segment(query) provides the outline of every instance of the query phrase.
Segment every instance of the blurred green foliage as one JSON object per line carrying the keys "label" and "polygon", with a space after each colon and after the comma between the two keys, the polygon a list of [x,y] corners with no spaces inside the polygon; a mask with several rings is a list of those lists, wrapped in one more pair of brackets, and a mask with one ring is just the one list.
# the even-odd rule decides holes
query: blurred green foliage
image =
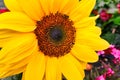
{"label": "blurred green foliage", "polygon": [[[96,25],[100,27],[102,31],[101,37],[108,41],[110,44],[114,44],[115,45],[120,46],[120,0],[97,0],[96,4],[92,13],[91,12],[91,16],[100,15],[100,16],[96,21]],[[89,73],[86,72],[86,75],[85,80],[95,80],[95,76],[96,76],[101,73],[96,71],[98,70],[95,70],[95,68],[91,69],[93,70],[88,71]],[[120,80],[120,78],[110,77],[109,79],[105,79],[108,80]],[[120,73],[117,75],[120,76]],[[104,72],[102,69],[101,72],[103,71]],[[119,8],[118,6],[119,4]],[[96,74],[97,73],[99,74]]]}
{"label": "blurred green foliage", "polygon": [[[97,0],[96,5],[94,9],[98,14],[99,15],[100,15],[102,10],[105,10],[108,15],[109,13],[110,17],[107,21],[103,21],[102,19],[99,18],[99,20],[98,18],[96,22],[98,26],[102,29],[102,32],[101,37],[105,39],[111,44],[118,44],[119,46],[120,42],[120,13],[118,7],[117,9],[117,4],[120,3],[120,0]],[[92,15],[94,14],[93,12]]]}

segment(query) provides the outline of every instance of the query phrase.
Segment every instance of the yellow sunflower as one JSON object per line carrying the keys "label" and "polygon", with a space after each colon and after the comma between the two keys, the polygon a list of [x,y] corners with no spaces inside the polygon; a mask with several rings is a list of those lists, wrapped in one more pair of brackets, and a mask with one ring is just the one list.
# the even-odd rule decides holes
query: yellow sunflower
{"label": "yellow sunflower", "polygon": [[80,0],[82,1],[76,0],[4,0],[4,2],[7,7],[10,11],[2,14],[0,14],[0,47],[2,48],[0,51],[0,78],[6,77],[9,76],[23,72],[23,80],[61,80],[63,75],[69,80],[83,80],[84,76],[85,63],[90,62],[94,62],[98,60],[98,56],[95,51],[98,50],[102,50],[108,48],[109,44],[104,40],[99,37],[101,33],[100,28],[96,27],[95,24],[95,20],[96,20],[98,16],[93,17],[89,17],[90,14],[95,4],[96,0]]}

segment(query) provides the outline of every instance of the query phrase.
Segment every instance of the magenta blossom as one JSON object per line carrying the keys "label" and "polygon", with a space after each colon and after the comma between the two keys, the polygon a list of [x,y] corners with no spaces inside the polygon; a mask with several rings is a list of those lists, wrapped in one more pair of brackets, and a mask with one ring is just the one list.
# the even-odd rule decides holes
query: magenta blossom
{"label": "magenta blossom", "polygon": [[111,54],[117,59],[119,59],[120,57],[120,50],[119,50],[115,48],[113,48]]}
{"label": "magenta blossom", "polygon": [[111,18],[111,14],[108,14],[106,10],[102,10],[100,13],[100,19],[105,22],[106,21],[110,19]]}
{"label": "magenta blossom", "polygon": [[106,74],[107,78],[108,77],[112,76],[115,72],[110,68],[108,68]]}
{"label": "magenta blossom", "polygon": [[111,46],[107,49],[106,50],[100,51],[97,52],[99,56],[101,55],[105,56],[109,54],[113,55],[114,57],[114,59],[112,60],[115,64],[120,63],[120,49],[118,49],[114,46],[116,45],[109,45]]}
{"label": "magenta blossom", "polygon": [[96,79],[94,80],[105,80],[105,76],[103,75],[96,77]]}
{"label": "magenta blossom", "polygon": [[0,13],[8,12],[9,10],[5,8],[1,8],[0,11]]}
{"label": "magenta blossom", "polygon": [[116,64],[120,64],[120,57],[118,58],[113,60],[113,63]]}
{"label": "magenta blossom", "polygon": [[111,49],[111,53],[114,57],[115,59],[112,61],[116,64],[120,62],[120,50],[116,48],[114,47],[116,46],[112,46]]}
{"label": "magenta blossom", "polygon": [[116,48],[115,48],[114,44],[112,47],[111,45],[111,53],[115,58],[116,59],[120,59],[120,50]]}
{"label": "magenta blossom", "polygon": [[100,51],[97,51],[98,55],[109,54],[111,54],[112,50],[115,48],[116,50],[115,45],[110,45],[110,47],[108,49]]}
{"label": "magenta blossom", "polygon": [[98,51],[98,55],[106,54],[104,55],[108,54],[112,54],[115,58],[115,59],[119,59],[120,57],[120,50],[115,47],[115,45],[109,45],[111,46],[107,49],[102,51]]}
{"label": "magenta blossom", "polygon": [[120,3],[118,3],[117,6],[118,9],[120,9]]}
{"label": "magenta blossom", "polygon": [[98,51],[97,53],[99,56],[105,54],[105,52],[103,51]]}

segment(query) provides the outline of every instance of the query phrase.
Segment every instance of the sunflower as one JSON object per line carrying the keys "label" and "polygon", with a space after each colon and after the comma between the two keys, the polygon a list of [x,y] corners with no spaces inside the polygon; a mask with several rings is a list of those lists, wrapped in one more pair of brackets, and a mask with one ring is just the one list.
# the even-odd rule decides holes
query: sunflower
{"label": "sunflower", "polygon": [[4,0],[6,7],[11,11],[0,14],[0,48],[1,46],[0,55],[0,78],[6,77],[9,76],[23,72],[23,80],[61,80],[63,76],[69,80],[83,80],[84,76],[84,70],[88,62],[94,62],[98,60],[98,56],[95,51],[97,50],[101,50],[105,49],[109,47],[109,44],[104,40],[100,38],[101,30],[96,26],[95,21],[98,17],[98,16],[93,17],[89,17],[92,10],[94,6],[96,1],[94,0],[80,0],[82,1],[76,0]]}

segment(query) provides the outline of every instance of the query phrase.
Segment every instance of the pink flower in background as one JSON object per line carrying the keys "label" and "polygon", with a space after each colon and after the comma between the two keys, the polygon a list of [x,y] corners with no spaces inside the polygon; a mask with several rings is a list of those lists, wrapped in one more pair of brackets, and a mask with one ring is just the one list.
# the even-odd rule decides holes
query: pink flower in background
{"label": "pink flower in background", "polygon": [[110,45],[110,47],[108,49],[104,50],[104,54],[111,54],[112,50],[117,48],[115,48],[115,45],[114,45]]}
{"label": "pink flower in background", "polygon": [[94,80],[105,80],[105,76],[103,75],[96,77],[96,79]]}
{"label": "pink flower in background", "polygon": [[111,48],[115,48],[115,45],[111,44],[110,47]]}
{"label": "pink flower in background", "polygon": [[111,48],[111,53],[115,58],[116,59],[120,59],[120,50],[114,47],[116,46],[113,45],[109,48]]}
{"label": "pink flower in background", "polygon": [[119,50],[115,48],[113,48],[111,54],[117,59],[119,59],[120,57],[120,50]]}
{"label": "pink flower in background", "polygon": [[99,56],[105,54],[110,54],[111,53],[113,48],[114,48],[114,45],[110,45],[110,47],[108,49],[100,51],[97,51],[97,52]]}
{"label": "pink flower in background", "polygon": [[0,13],[8,12],[9,10],[5,8],[1,8],[0,11]]}
{"label": "pink flower in background", "polygon": [[99,56],[105,54],[105,52],[103,51],[98,51],[97,53]]}
{"label": "pink flower in background", "polygon": [[120,50],[115,47],[115,45],[110,45],[110,47],[108,49],[104,50],[104,54],[112,54],[116,59],[120,58]]}
{"label": "pink flower in background", "polygon": [[118,64],[120,64],[120,58],[116,59],[115,60],[114,58],[113,63],[117,65]]}
{"label": "pink flower in background", "polygon": [[117,4],[118,12],[120,15],[120,3]]}
{"label": "pink flower in background", "polygon": [[111,18],[111,14],[108,14],[106,10],[102,10],[100,13],[100,19],[105,22],[106,21],[110,19]]}
{"label": "pink flower in background", "polygon": [[108,68],[106,74],[107,78],[108,77],[112,76],[115,72],[110,68]]}
{"label": "pink flower in background", "polygon": [[120,49],[116,48],[116,46],[114,45],[109,45],[111,46],[107,49],[102,51],[97,51],[98,55],[101,56],[101,54],[104,58],[105,57],[110,54],[115,58],[111,58],[114,64],[116,64],[120,63]]}
{"label": "pink flower in background", "polygon": [[118,3],[117,6],[118,9],[120,9],[120,3]]}
{"label": "pink flower in background", "polygon": [[100,55],[103,54],[107,55],[105,54],[112,54],[114,56],[115,60],[119,60],[120,62],[120,50],[115,47],[115,45],[109,45],[111,46],[107,49],[103,51],[98,51],[99,56]]}

